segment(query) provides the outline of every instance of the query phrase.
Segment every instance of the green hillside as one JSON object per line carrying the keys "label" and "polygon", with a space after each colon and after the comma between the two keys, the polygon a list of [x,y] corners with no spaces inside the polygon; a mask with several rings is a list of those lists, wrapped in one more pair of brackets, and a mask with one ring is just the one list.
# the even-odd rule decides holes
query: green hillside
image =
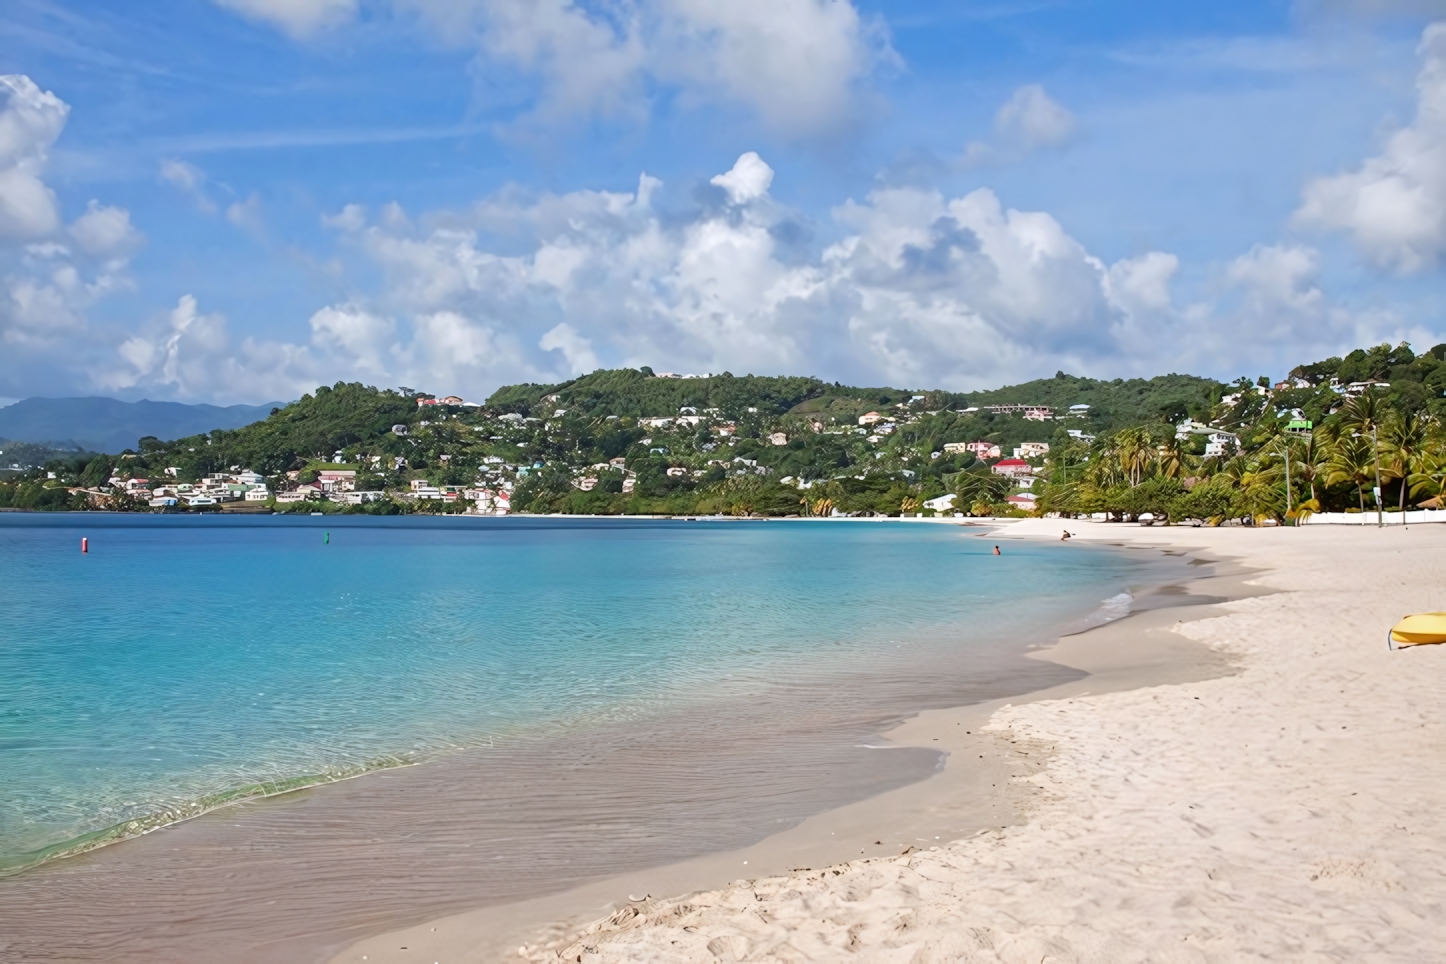
{"label": "green hillside", "polygon": [[[1446,482],[1446,344],[1417,356],[1408,345],[1382,345],[1299,366],[1282,383],[1242,380],[1233,386],[1189,375],[1103,380],[1066,375],[972,393],[848,386],[803,376],[658,377],[645,369],[600,370],[567,382],[503,386],[481,405],[441,404],[425,393],[345,383],[322,387],[253,424],[170,440],[148,437],[120,455],[52,454],[46,465],[0,482],[0,508],[144,508],[153,491],[220,489],[247,470],[264,476],[263,511],[453,512],[506,493],[512,512],[616,514],[899,514],[947,492],[958,495],[957,508],[978,514],[1028,511],[1030,495],[1043,512],[1106,512],[1117,517],[1285,517],[1287,502],[1282,452],[1293,450],[1289,508],[1366,509],[1378,467],[1386,498],[1399,507],[1436,496]],[[363,504],[311,500],[280,504],[271,499],[339,466],[356,471],[355,488],[378,496]],[[1004,504],[1014,486],[961,444],[978,442],[1031,454],[1032,489]],[[1054,417],[1040,420],[1009,405],[1051,408]],[[127,495],[122,483],[140,478],[149,482]]]}

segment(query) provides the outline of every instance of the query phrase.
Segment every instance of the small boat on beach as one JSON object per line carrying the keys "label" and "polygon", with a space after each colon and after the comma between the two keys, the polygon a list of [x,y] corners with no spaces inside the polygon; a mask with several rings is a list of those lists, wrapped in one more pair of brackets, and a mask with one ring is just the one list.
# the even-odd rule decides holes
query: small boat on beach
{"label": "small boat on beach", "polygon": [[1411,615],[1405,617],[1390,630],[1389,639],[1392,648],[1421,645],[1446,643],[1446,613],[1437,612]]}

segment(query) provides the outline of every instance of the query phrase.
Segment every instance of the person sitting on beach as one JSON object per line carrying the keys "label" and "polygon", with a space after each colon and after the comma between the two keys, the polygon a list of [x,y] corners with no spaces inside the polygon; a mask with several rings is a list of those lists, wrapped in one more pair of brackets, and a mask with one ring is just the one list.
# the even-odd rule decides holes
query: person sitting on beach
{"label": "person sitting on beach", "polygon": [[1062,533],[1061,541],[1067,541],[1071,538],[1071,534],[1067,530]]}

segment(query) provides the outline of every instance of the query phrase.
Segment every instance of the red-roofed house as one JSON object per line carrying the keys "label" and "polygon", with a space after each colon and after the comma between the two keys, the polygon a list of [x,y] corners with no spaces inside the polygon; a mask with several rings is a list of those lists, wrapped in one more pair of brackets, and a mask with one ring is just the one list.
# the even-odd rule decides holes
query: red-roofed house
{"label": "red-roofed house", "polygon": [[996,474],[1009,477],[1026,476],[1031,474],[1032,468],[1028,462],[1022,459],[1002,459],[992,466],[992,471]]}

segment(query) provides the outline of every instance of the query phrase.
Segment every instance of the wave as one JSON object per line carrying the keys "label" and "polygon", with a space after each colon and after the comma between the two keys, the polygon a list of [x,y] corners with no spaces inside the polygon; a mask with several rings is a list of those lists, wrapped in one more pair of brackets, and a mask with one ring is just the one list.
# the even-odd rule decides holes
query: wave
{"label": "wave", "polygon": [[1092,616],[1096,625],[1114,621],[1130,614],[1134,598],[1129,592],[1122,592],[1103,601],[1101,605]]}
{"label": "wave", "polygon": [[193,801],[167,807],[31,851],[14,854],[0,854],[0,878],[10,877],[52,860],[74,856],[158,830],[237,803],[271,797],[352,779],[372,772],[415,765],[420,759],[410,756],[387,756],[360,764],[330,768],[320,772],[282,779],[257,782],[205,795]]}

